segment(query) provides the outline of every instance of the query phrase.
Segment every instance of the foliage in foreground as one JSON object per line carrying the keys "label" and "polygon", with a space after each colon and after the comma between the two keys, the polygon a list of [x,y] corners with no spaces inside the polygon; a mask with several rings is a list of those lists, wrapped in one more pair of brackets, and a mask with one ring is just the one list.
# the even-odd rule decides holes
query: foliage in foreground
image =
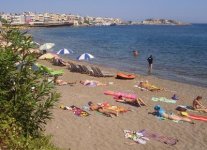
{"label": "foliage in foreground", "polygon": [[[54,87],[47,81],[45,76],[39,71],[35,71],[30,68],[36,61],[35,55],[29,50],[33,45],[32,38],[29,36],[25,36],[25,34],[16,29],[11,29],[7,28],[1,33],[3,38],[5,39],[6,45],[0,47],[0,113],[0,149],[56,149],[51,145],[49,143],[49,138],[42,135],[42,131],[47,120],[52,118],[51,108],[52,109],[59,98],[59,94],[55,92]],[[48,148],[44,148],[44,146],[48,146]]]}

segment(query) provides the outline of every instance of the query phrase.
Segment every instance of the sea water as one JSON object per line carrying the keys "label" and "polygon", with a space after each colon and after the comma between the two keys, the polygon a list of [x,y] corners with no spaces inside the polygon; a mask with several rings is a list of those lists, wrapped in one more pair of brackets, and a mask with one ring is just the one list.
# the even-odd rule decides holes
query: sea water
{"label": "sea water", "polygon": [[[148,66],[147,59],[151,54],[154,59],[152,75],[166,79],[174,80],[207,87],[207,25],[203,24],[194,24],[187,26],[166,26],[150,25],[128,26],[110,26],[88,27],[69,27],[47,28],[34,28],[29,31],[37,42],[43,43],[48,42],[52,42],[56,44],[52,51],[57,51],[62,48],[72,49],[74,53],[66,56],[71,59],[76,59],[81,54],[87,52],[95,56],[95,59],[88,62],[95,64],[100,64],[109,67],[116,68],[120,70],[147,75]],[[138,50],[139,54],[136,58],[133,55],[133,50]]]}

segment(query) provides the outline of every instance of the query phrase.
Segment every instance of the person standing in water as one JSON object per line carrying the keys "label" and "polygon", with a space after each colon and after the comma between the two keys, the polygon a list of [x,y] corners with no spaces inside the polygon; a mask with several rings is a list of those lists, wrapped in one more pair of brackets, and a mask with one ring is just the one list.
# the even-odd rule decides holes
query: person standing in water
{"label": "person standing in water", "polygon": [[149,67],[149,71],[147,72],[151,73],[152,71],[153,58],[151,54],[149,58],[148,56],[147,62],[148,60]]}
{"label": "person standing in water", "polygon": [[135,57],[139,55],[137,54],[139,54],[137,50],[135,50],[134,49],[133,54]]}

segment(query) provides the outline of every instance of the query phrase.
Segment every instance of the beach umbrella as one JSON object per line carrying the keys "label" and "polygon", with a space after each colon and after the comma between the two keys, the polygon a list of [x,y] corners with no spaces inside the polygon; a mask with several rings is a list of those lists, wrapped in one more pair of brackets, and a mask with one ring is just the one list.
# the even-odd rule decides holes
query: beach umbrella
{"label": "beach umbrella", "polygon": [[41,45],[39,43],[34,41],[34,45],[35,44],[39,46]]}
{"label": "beach umbrella", "polygon": [[46,43],[42,45],[41,45],[39,49],[42,50],[48,50],[55,46],[55,44],[53,43]]}
{"label": "beach umbrella", "polygon": [[63,48],[64,49],[60,49],[57,53],[58,54],[69,54],[73,53],[73,51],[69,49]]}
{"label": "beach umbrella", "polygon": [[94,58],[94,56],[88,53],[84,53],[82,54],[78,57],[76,58],[79,60],[89,60],[93,58]]}
{"label": "beach umbrella", "polygon": [[58,55],[50,53],[47,53],[42,55],[38,58],[41,59],[51,59],[55,57],[56,57],[57,59]]}

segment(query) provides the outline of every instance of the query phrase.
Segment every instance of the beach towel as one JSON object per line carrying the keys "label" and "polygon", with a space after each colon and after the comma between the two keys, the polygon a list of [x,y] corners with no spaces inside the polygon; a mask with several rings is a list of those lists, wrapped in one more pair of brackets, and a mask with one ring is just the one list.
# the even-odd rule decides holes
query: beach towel
{"label": "beach towel", "polygon": [[60,106],[61,109],[72,111],[76,116],[83,117],[89,116],[90,114],[84,110],[73,105],[69,107],[67,106]]}
{"label": "beach towel", "polygon": [[97,83],[93,81],[86,81],[88,82],[84,82],[83,85],[85,86],[92,87],[96,87],[97,85]]}
{"label": "beach towel", "polygon": [[207,122],[207,117],[206,116],[202,116],[191,114],[186,113],[188,112],[181,112],[182,115],[187,117],[191,119],[203,121]]}
{"label": "beach towel", "polygon": [[153,96],[151,100],[156,102],[159,101],[169,103],[176,103],[176,101],[171,99],[168,99],[164,97],[158,97],[160,98],[154,97]]}
{"label": "beach towel", "polygon": [[81,117],[85,117],[91,115],[89,113],[82,109],[73,105],[69,107],[72,108],[73,113],[77,116]]}
{"label": "beach towel", "polygon": [[115,97],[120,97],[120,96],[124,98],[133,99],[137,99],[137,95],[135,94],[129,93],[119,92],[109,91],[105,91],[104,94],[107,95],[111,95]]}
{"label": "beach towel", "polygon": [[171,146],[176,144],[178,141],[178,139],[171,137],[164,136],[160,134],[153,132],[152,132],[144,129],[138,132],[143,134],[143,136],[144,136],[150,139],[151,139],[164,143],[168,145],[172,145]]}
{"label": "beach towel", "polygon": [[157,119],[162,120],[170,120],[176,123],[178,123],[183,122],[178,120],[173,120],[162,117],[158,116],[156,116]]}
{"label": "beach towel", "polygon": [[141,133],[128,130],[124,130],[125,138],[130,139],[137,143],[142,144],[146,144],[147,141],[149,141],[149,138],[146,137]]}

